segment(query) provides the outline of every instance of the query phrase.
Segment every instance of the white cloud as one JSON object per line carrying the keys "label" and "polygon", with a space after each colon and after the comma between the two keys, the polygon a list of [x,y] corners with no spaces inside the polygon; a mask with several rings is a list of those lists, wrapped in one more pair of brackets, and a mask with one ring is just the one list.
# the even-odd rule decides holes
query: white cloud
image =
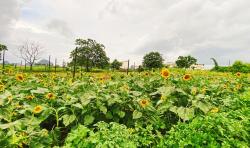
{"label": "white cloud", "polygon": [[232,61],[237,59],[249,62],[250,48],[250,18],[250,0],[200,0],[146,0],[69,0],[45,0],[27,1],[21,4],[14,0],[5,1],[0,0],[0,11],[0,21],[1,25],[0,32],[0,40],[8,45],[12,48],[16,48],[24,39],[38,40],[47,48],[47,55],[52,53],[55,58],[67,59],[71,50],[74,46],[74,40],[79,37],[84,38],[92,38],[104,44],[107,49],[107,53],[112,59],[117,58],[121,60],[129,59],[139,64],[144,54],[152,50],[160,51],[166,59],[166,61],[173,61],[180,55],[192,54],[198,58],[200,63],[210,63],[210,57],[217,57],[220,63],[227,63],[229,58]]}

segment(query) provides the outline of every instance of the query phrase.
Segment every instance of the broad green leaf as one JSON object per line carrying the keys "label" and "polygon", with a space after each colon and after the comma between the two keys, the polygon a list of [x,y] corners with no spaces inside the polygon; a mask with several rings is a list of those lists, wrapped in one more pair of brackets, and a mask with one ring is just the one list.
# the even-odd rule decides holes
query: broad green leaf
{"label": "broad green leaf", "polygon": [[84,118],[84,125],[88,125],[92,123],[93,123],[93,122],[95,118],[94,117],[90,115],[86,115]]}
{"label": "broad green leaf", "polygon": [[136,110],[134,110],[133,115],[133,119],[136,119],[141,118],[142,114],[142,113]]}
{"label": "broad green leaf", "polygon": [[196,107],[203,111],[205,113],[207,113],[210,109],[211,108],[209,104],[206,104],[200,101],[193,101],[192,104]]}
{"label": "broad green leaf", "polygon": [[31,93],[42,94],[44,94],[50,91],[46,88],[41,88],[39,87],[35,90],[31,90]]}
{"label": "broad green leaf", "polygon": [[121,111],[120,111],[117,113],[121,119],[122,118],[125,116],[125,112]]}
{"label": "broad green leaf", "polygon": [[185,121],[192,119],[194,116],[194,109],[192,108],[179,107],[173,106],[175,107],[171,107],[170,110],[171,111],[175,113],[182,119]]}
{"label": "broad green leaf", "polygon": [[63,122],[63,123],[66,127],[67,126],[74,121],[75,121],[76,117],[75,115],[64,115],[62,116]]}
{"label": "broad green leaf", "polygon": [[102,111],[105,115],[107,112],[107,108],[105,106],[101,106],[99,107],[100,111]]}
{"label": "broad green leaf", "polygon": [[79,103],[75,103],[77,104],[73,104],[72,106],[82,109],[84,107]]}

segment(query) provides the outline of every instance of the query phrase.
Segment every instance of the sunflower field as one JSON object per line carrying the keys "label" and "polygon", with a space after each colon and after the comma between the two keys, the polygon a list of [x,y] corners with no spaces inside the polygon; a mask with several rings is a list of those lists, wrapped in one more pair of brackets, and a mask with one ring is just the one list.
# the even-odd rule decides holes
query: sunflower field
{"label": "sunflower field", "polygon": [[71,73],[22,73],[13,71],[0,76],[0,146],[8,148],[19,147],[43,148],[51,147],[76,148],[74,147],[86,148],[112,148],[123,147],[127,148],[142,147],[229,147],[250,147],[250,75],[239,73],[224,73],[193,70],[194,71],[171,69],[154,70],[140,73],[134,72],[127,74],[119,72],[95,73],[86,73],[78,74],[76,78],[72,80]]}

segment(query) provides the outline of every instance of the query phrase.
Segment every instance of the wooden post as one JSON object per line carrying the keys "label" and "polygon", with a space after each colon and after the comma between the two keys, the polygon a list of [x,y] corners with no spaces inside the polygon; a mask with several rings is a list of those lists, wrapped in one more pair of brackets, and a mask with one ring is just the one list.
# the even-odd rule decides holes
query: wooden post
{"label": "wooden post", "polygon": [[55,72],[56,74],[56,69],[57,59],[55,57]]}
{"label": "wooden post", "polygon": [[77,47],[75,50],[74,60],[74,64],[73,75],[73,80],[75,77],[76,70],[76,66],[77,58],[76,60],[77,56]]}
{"label": "wooden post", "polygon": [[51,56],[49,56],[49,73],[50,71],[50,60]]}
{"label": "wooden post", "polygon": [[129,72],[129,61],[128,59],[128,63],[127,72],[127,76]]}
{"label": "wooden post", "polygon": [[2,64],[2,71],[3,69],[2,73],[4,74],[5,64],[5,50],[3,50],[3,64],[2,62],[3,66]]}
{"label": "wooden post", "polygon": [[25,72],[26,70],[26,66],[27,64],[25,59],[25,61]]}

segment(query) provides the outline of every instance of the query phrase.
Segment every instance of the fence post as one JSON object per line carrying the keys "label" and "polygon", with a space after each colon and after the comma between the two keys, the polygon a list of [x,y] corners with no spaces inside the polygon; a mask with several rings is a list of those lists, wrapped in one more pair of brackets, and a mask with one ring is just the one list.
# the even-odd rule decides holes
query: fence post
{"label": "fence post", "polygon": [[73,69],[74,67],[73,72],[73,80],[75,77],[76,70],[76,66],[77,58],[76,60],[77,56],[77,48],[75,50],[74,61],[74,65]]}

